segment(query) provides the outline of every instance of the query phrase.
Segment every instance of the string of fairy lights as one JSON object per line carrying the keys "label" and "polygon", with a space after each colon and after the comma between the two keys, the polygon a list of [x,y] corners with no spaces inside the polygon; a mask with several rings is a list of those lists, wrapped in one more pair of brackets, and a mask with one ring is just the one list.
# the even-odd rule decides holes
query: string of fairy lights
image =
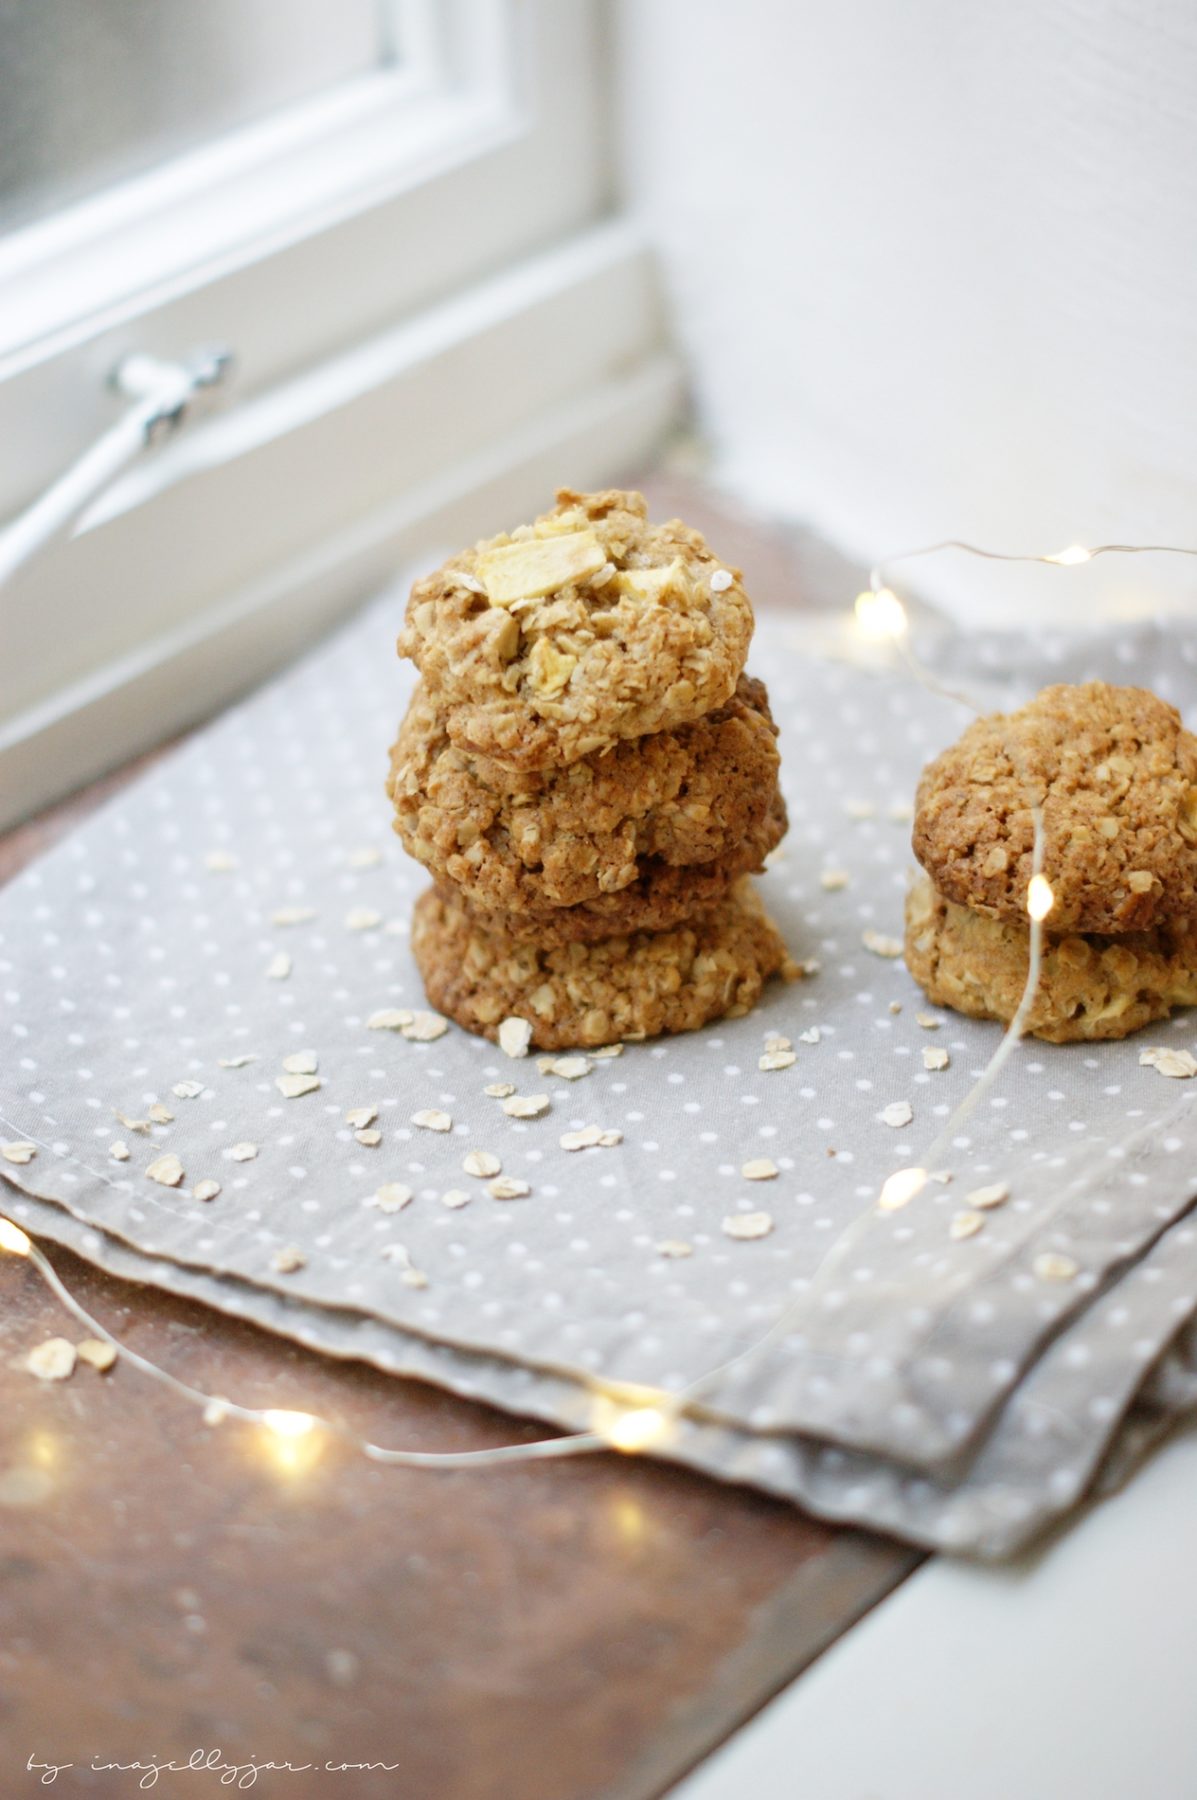
{"label": "string of fairy lights", "polygon": [[[810,1303],[815,1284],[832,1273],[878,1216],[910,1205],[936,1176],[940,1161],[962,1124],[997,1081],[1024,1034],[1038,990],[1046,922],[1055,903],[1044,869],[1046,841],[1042,807],[1034,806],[1031,869],[1025,899],[1028,927],[1028,971],[1018,1007],[987,1065],[915,1165],[905,1165],[885,1179],[875,1202],[854,1218],[823,1255],[804,1291],[784,1306],[770,1327],[745,1347],[676,1392],[623,1382],[592,1383],[589,1428],[543,1439],[459,1452],[428,1452],[379,1446],[314,1411],[251,1407],[194,1386],[123,1343],[71,1293],[42,1249],[16,1221],[0,1211],[0,1252],[26,1258],[64,1309],[129,1365],[199,1409],[209,1427],[237,1421],[263,1431],[286,1459],[302,1440],[324,1435],[347,1442],[357,1453],[378,1464],[424,1470],[468,1470],[559,1459],[613,1449],[630,1455],[666,1446],[682,1418],[732,1370],[743,1367],[793,1331]],[[871,569],[868,588],[855,601],[855,628],[862,639],[891,646],[923,689],[981,714],[971,697],[946,686],[918,660],[912,647],[906,608],[885,578],[895,565],[951,552],[1002,563],[1032,563],[1065,568],[1081,566],[1101,556],[1160,554],[1197,557],[1197,547],[1128,544],[1074,545],[1053,553],[1002,553],[960,539],[944,539],[890,556]]]}

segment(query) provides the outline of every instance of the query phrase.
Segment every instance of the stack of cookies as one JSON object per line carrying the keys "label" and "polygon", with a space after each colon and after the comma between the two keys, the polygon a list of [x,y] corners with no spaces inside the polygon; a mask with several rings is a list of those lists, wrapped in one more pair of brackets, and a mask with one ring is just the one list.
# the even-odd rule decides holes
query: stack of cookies
{"label": "stack of cookies", "polygon": [[907,906],[906,961],[932,1000],[974,1016],[1009,1021],[1020,1002],[1029,967],[1028,887],[1032,871],[1034,807],[1042,808],[1045,844],[1044,871],[1054,898],[1045,922],[1041,972],[1027,1029],[1051,1042],[1120,1038],[1197,1000],[1197,738],[1185,730],[1175,709],[1147,690],[1094,683],[1048,687],[1018,712],[981,718],[924,771],[917,795],[913,848],[926,873],[911,890]]}
{"label": "stack of cookies", "polygon": [[588,495],[562,490],[554,511],[456,556],[413,588],[398,648],[422,674],[393,750],[389,783],[397,833],[435,880],[414,909],[413,950],[432,1004],[467,1028],[494,1038],[505,1019],[526,1020],[533,1044],[550,1051],[683,1030],[749,1010],[772,973],[793,968],[748,879],[786,831],[776,738],[764,686],[742,673],[754,621],[738,572],[720,565],[699,533],[676,521],[652,525],[641,495],[617,490]]}

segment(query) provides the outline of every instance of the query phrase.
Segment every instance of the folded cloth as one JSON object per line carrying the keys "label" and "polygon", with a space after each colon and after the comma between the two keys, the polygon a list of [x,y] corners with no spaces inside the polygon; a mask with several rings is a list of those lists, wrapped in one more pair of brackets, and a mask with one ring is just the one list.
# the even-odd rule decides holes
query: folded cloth
{"label": "folded cloth", "polygon": [[[772,989],[752,1015],[664,1043],[632,1045],[572,1080],[428,1019],[405,939],[412,897],[424,878],[387,836],[386,749],[407,678],[384,653],[399,607],[388,595],[306,660],[155,769],[0,896],[0,954],[13,972],[17,1055],[0,1075],[2,1135],[39,1146],[31,1161],[0,1165],[27,1196],[30,1224],[100,1262],[252,1317],[336,1354],[359,1354],[570,1426],[587,1423],[596,1387],[622,1381],[677,1391],[702,1381],[700,1410],[660,1452],[927,1543],[1003,1555],[1059,1515],[1188,1393],[1179,1338],[1197,1302],[1197,1240],[1186,1217],[1197,1176],[1196,1086],[1139,1063],[1141,1043],[1023,1047],[946,1154],[952,1177],[892,1215],[871,1210],[885,1177],[921,1156],[997,1044],[996,1027],[941,1013],[927,1030],[925,1003],[897,957],[913,791],[922,762],[960,731],[960,711],[892,672],[798,653],[792,626],[764,620],[757,639],[780,729],[792,834],[761,885],[795,957],[822,965],[808,980]],[[1197,633],[1143,627],[1030,652],[993,634],[939,646],[957,681],[1007,707],[1046,682],[1114,670],[1182,705],[1197,700]],[[468,1150],[490,1151],[525,1196],[499,1200],[461,1166]],[[1005,1185],[1010,1194],[969,1238],[950,1232],[973,1191]],[[513,1118],[486,1087],[510,1084],[549,1105]],[[1170,1048],[1190,1045],[1193,1021],[1183,1014],[1158,1031]],[[567,1148],[590,1125],[621,1141]],[[743,1356],[782,1317],[775,1339]]]}

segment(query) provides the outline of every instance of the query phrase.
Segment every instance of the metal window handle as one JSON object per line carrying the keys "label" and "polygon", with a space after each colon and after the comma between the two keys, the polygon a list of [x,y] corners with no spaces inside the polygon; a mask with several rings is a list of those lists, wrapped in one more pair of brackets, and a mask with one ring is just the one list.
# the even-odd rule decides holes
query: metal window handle
{"label": "metal window handle", "polygon": [[192,415],[197,399],[226,381],[234,363],[230,352],[220,347],[195,351],[182,361],[170,362],[137,352],[128,356],[111,372],[110,385],[131,400],[127,410],[28,508],[0,532],[0,587],[35,554],[66,532],[93,499],[108,486],[119,473],[149,447],[174,434]]}

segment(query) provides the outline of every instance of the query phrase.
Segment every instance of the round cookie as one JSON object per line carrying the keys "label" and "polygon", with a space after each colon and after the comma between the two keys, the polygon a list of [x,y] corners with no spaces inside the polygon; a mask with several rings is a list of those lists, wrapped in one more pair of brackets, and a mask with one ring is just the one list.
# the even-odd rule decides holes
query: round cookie
{"label": "round cookie", "polygon": [[756,1003],[770,975],[796,973],[778,933],[764,911],[749,878],[742,879],[723,902],[692,922],[663,933],[638,933],[593,944],[576,943],[548,949],[476,926],[464,909],[431,889],[416,902],[411,946],[432,1005],[464,1027],[495,1040],[503,1019],[518,1015],[531,1023],[534,1045],[543,1050],[594,1047],[616,1040],[693,1030],[717,1018],[743,1015]]}
{"label": "round cookie", "polygon": [[422,683],[417,689],[392,750],[388,788],[396,809],[395,828],[407,851],[440,879],[454,881],[477,909],[513,911],[571,907],[627,890],[658,865],[710,865],[759,832],[772,803],[779,760],[764,684],[742,675],[732,698],[699,721],[593,753],[564,768],[520,773],[456,748],[445,730],[443,717]]}
{"label": "round cookie", "polygon": [[769,811],[737,845],[716,861],[681,868],[658,859],[643,860],[637,878],[625,888],[568,907],[528,908],[516,913],[479,907],[450,882],[437,883],[439,890],[450,900],[460,899],[469,915],[484,929],[501,929],[514,938],[531,938],[546,946],[572,942],[592,942],[637,931],[665,931],[721,902],[739,876],[761,871],[766,856],[782,839],[788,826],[784,801],[775,786]]}
{"label": "round cookie", "polygon": [[1044,872],[1054,891],[1051,928],[1114,933],[1150,929],[1162,921],[1197,916],[1197,739],[1184,730],[1176,710],[1145,689],[1093,683],[1048,687],[1020,711],[978,719],[923,772],[917,796],[912,847],[937,889],[951,901],[1001,920],[1024,920],[1033,842],[1032,804],[1042,804],[1046,844]]}
{"label": "round cookie", "polygon": [[[1117,935],[1075,934],[1044,939],[1040,980],[1027,1027],[1031,1034],[1054,1043],[1124,1038],[1154,1020],[1165,1018],[1173,1007],[1197,1004],[1197,928],[1163,928]],[[972,1016],[1009,1023],[1021,999],[1028,973],[1029,931],[1027,924],[988,917],[947,900],[923,876],[907,896],[905,958],[910,972],[932,1001]]]}
{"label": "round cookie", "polygon": [[573,762],[616,743],[691,722],[730,699],[744,663],[753,626],[751,606],[736,570],[723,568],[698,532],[676,520],[652,526],[641,494],[613,490],[586,496],[560,489],[556,508],[535,522],[459,554],[413,587],[397,648],[420,668],[453,743],[518,770],[537,769]]}

